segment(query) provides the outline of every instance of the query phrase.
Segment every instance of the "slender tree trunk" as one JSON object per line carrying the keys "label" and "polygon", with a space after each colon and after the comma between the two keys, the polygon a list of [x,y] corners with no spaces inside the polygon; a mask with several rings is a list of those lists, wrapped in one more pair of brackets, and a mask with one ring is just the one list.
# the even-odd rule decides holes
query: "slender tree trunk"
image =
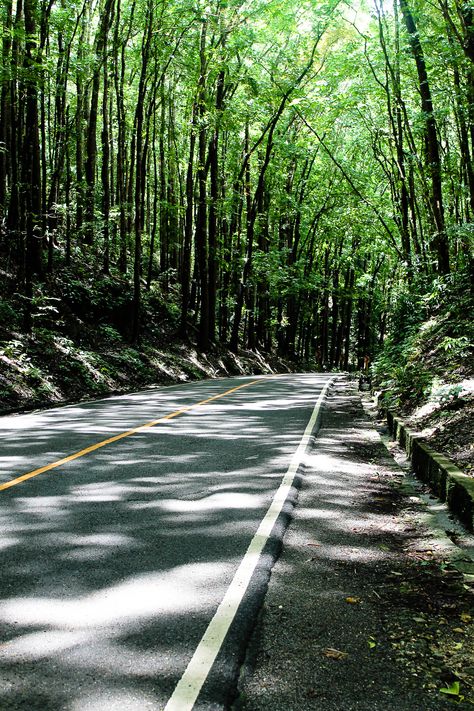
{"label": "slender tree trunk", "polygon": [[198,267],[201,299],[198,339],[198,344],[201,350],[207,351],[209,347],[209,289],[208,256],[207,213],[207,171],[206,160],[207,138],[206,116],[207,112],[206,101],[206,82],[207,60],[206,52],[207,32],[207,21],[203,21],[202,25],[200,45],[200,74],[198,88],[198,118],[199,124],[198,147],[198,155],[199,159],[197,176],[198,182],[198,202],[195,237],[196,253]]}
{"label": "slender tree trunk", "polygon": [[11,56],[10,56],[12,44],[11,35],[11,31],[13,19],[12,8],[12,0],[6,0],[4,7],[5,18],[3,30],[2,53],[2,65],[5,69],[5,77],[2,82],[0,88],[0,200],[0,221],[2,220],[7,210],[7,204],[6,200],[7,192],[7,181],[8,171],[7,150],[11,143],[11,106],[10,101],[11,97],[10,90],[11,79],[9,79],[6,69],[11,66]]}
{"label": "slender tree trunk", "polygon": [[425,128],[426,158],[431,178],[431,206],[434,219],[435,235],[435,246],[438,263],[439,273],[446,274],[450,272],[449,246],[445,226],[442,183],[441,160],[438,141],[436,120],[434,114],[432,97],[424,55],[417,27],[407,0],[400,0],[400,6],[408,33],[411,49],[417,69],[422,110],[425,118]]}
{"label": "slender tree trunk", "polygon": [[110,193],[110,148],[109,125],[109,74],[107,47],[107,42],[105,39],[103,54],[103,83],[102,106],[102,130],[101,134],[102,154],[101,176],[102,188],[102,208],[103,230],[103,270],[105,274],[109,274],[110,270],[110,206],[111,202]]}
{"label": "slender tree trunk", "polygon": [[128,35],[122,41],[120,37],[121,7],[121,1],[117,0],[117,6],[114,35],[114,80],[117,116],[117,154],[116,173],[117,199],[119,210],[119,247],[118,268],[124,275],[128,271],[128,217],[129,207],[128,203],[126,167],[127,161],[126,132],[126,114],[124,98],[125,70],[126,70],[125,49],[130,37],[135,7],[135,1],[132,5]]}
{"label": "slender tree trunk", "polygon": [[158,221],[158,207],[159,203],[158,180],[158,167],[156,151],[156,111],[153,117],[153,126],[152,141],[153,149],[152,153],[153,167],[153,198],[152,219],[151,238],[150,242],[148,266],[147,279],[147,290],[150,291],[153,274],[153,264],[155,249]]}
{"label": "slender tree trunk", "polygon": [[[250,163],[247,159],[245,169],[245,193],[246,209],[247,231],[247,252],[242,273],[242,277],[237,286],[236,300],[230,340],[229,346],[232,351],[237,352],[239,343],[239,338],[245,294],[245,289],[252,270],[253,260],[254,218],[252,214],[252,200],[250,191],[251,180]],[[245,142],[244,155],[249,155],[249,126],[247,121],[245,131]]]}
{"label": "slender tree trunk", "polygon": [[188,331],[187,323],[190,300],[191,264],[193,224],[194,206],[194,160],[196,140],[196,136],[195,132],[197,116],[197,108],[195,103],[192,110],[192,116],[189,141],[189,151],[186,181],[186,206],[182,262],[181,285],[181,324],[180,328],[182,337],[186,338]]}
{"label": "slender tree trunk", "polygon": [[[165,87],[164,80],[161,85],[161,115],[159,141],[159,194],[160,216],[160,271],[164,274],[163,283],[164,292],[167,293],[169,285],[169,243],[168,220],[167,189],[166,159],[165,152],[166,116]],[[158,190],[157,184],[156,190]]]}
{"label": "slender tree trunk", "polygon": [[210,176],[210,196],[208,242],[208,283],[209,337],[210,341],[216,341],[216,319],[217,285],[218,278],[217,269],[217,233],[219,186],[219,158],[220,114],[223,108],[225,71],[221,70],[218,76],[217,82],[215,108],[216,112],[216,124],[209,148]]}
{"label": "slender tree trunk", "polygon": [[78,66],[76,72],[76,111],[75,122],[76,144],[76,179],[75,183],[76,199],[76,233],[82,245],[85,194],[84,189],[84,131],[83,127],[84,121],[84,91],[82,71],[82,64],[84,57],[84,48],[86,32],[86,23],[84,18],[82,24],[81,35],[79,40],[78,55]]}
{"label": "slender tree trunk", "polygon": [[65,261],[68,268],[71,264],[71,249],[72,231],[71,208],[71,194],[72,178],[71,167],[70,148],[69,144],[70,140],[69,131],[69,108],[68,106],[66,117],[66,133],[65,137],[66,167],[65,195],[66,213],[66,244]]}
{"label": "slender tree trunk", "polygon": [[23,7],[22,0],[18,0],[16,9],[14,25],[15,30],[12,43],[12,50],[11,65],[12,75],[9,88],[9,109],[11,125],[9,139],[10,193],[7,221],[7,230],[11,240],[11,250],[15,256],[15,261],[18,267],[19,277],[17,281],[21,282],[25,277],[25,255],[26,251],[23,238],[24,226],[24,212],[20,208],[20,174],[19,157],[22,153],[22,134],[23,92],[17,91],[17,76],[19,64],[19,37],[23,30],[22,26],[23,18]]}
{"label": "slender tree trunk", "polygon": [[135,238],[133,284],[133,305],[131,339],[133,344],[138,341],[140,331],[141,307],[142,236],[144,211],[143,206],[145,191],[144,180],[146,161],[143,138],[144,126],[144,106],[147,89],[148,69],[153,31],[153,19],[154,15],[153,0],[149,0],[147,8],[147,22],[142,43],[142,61],[139,85],[137,106],[135,115],[136,135],[135,190],[135,209],[134,228]]}
{"label": "slender tree trunk", "polygon": [[24,143],[29,149],[22,154],[22,200],[26,216],[25,289],[26,303],[24,325],[28,332],[31,328],[31,301],[33,294],[33,279],[35,275],[41,276],[43,271],[42,258],[42,234],[41,230],[42,220],[41,210],[42,204],[41,175],[40,138],[38,108],[36,22],[37,10],[35,0],[24,0],[24,23],[26,39],[24,68],[25,74],[24,84],[25,94],[25,134]]}
{"label": "slender tree trunk", "polygon": [[85,244],[92,245],[94,241],[95,213],[95,198],[97,151],[97,129],[100,82],[101,69],[104,58],[104,49],[106,45],[107,36],[113,15],[114,0],[106,0],[96,37],[95,48],[96,56],[92,79],[92,86],[87,133],[87,155],[85,165],[86,197],[86,225],[84,237]]}
{"label": "slender tree trunk", "polygon": [[167,189],[168,223],[168,238],[170,245],[169,266],[173,271],[173,281],[180,280],[180,271],[182,247],[182,212],[179,196],[182,192],[181,177],[178,158],[176,154],[176,138],[175,115],[173,100],[170,96],[170,89],[168,89],[168,161],[167,170],[168,178]]}

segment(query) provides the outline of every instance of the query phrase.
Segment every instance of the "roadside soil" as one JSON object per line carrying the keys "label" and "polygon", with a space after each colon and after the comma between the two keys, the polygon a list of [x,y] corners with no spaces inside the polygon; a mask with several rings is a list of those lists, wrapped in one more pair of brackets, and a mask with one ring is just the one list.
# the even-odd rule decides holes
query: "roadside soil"
{"label": "roadside soil", "polygon": [[122,339],[118,333],[96,332],[83,334],[81,340],[73,340],[52,331],[40,330],[29,336],[13,332],[0,345],[0,415],[71,403],[139,390],[147,386],[167,385],[209,378],[278,372],[290,372],[295,369],[295,365],[267,354],[242,350],[236,354],[223,347],[215,347],[207,355],[201,352],[190,342],[182,342],[172,333],[157,336],[147,333],[141,344],[133,347]]}
{"label": "roadside soil", "polygon": [[469,394],[452,400],[443,407],[420,417],[411,416],[409,420],[411,427],[420,432],[427,442],[434,450],[444,454],[465,473],[474,477],[474,394]]}
{"label": "roadside soil", "polygon": [[472,565],[452,542],[463,543],[463,532],[454,525],[440,537],[424,521],[426,505],[408,484],[404,473],[388,453],[372,423],[364,411],[354,384],[339,380],[328,401],[321,429],[308,456],[302,487],[292,523],[286,535],[282,556],[274,568],[259,626],[256,631],[241,682],[235,709],[242,711],[262,711],[270,708],[282,711],[441,711],[457,708],[466,709],[474,707],[474,575],[463,575],[462,568],[473,572]]}
{"label": "roadside soil", "polygon": [[244,350],[234,353],[222,345],[212,346],[207,353],[200,352],[196,345],[196,328],[190,321],[187,340],[181,337],[179,294],[158,284],[143,295],[139,340],[133,343],[131,333],[133,298],[130,282],[122,276],[107,276],[94,270],[86,261],[79,261],[74,269],[64,267],[44,283],[36,285],[31,305],[32,326],[29,333],[25,333],[24,315],[25,303],[16,292],[14,275],[0,270],[0,414],[49,407],[139,390],[147,386],[166,385],[215,377],[292,371],[300,368],[273,355]]}

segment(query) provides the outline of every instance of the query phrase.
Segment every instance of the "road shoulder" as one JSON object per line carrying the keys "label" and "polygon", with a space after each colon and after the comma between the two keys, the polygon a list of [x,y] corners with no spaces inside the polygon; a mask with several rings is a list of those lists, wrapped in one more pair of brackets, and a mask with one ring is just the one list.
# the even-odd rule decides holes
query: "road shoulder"
{"label": "road shoulder", "polygon": [[433,544],[429,529],[421,522],[423,503],[406,485],[404,473],[388,453],[367,414],[363,411],[357,391],[349,382],[339,382],[328,401],[321,430],[307,459],[302,488],[292,524],[286,534],[283,553],[274,569],[261,618],[250,649],[235,708],[244,711],[274,710],[374,711],[435,711],[453,708],[472,708],[474,673],[471,652],[474,647],[474,626],[472,622],[472,587],[449,561],[446,550]]}

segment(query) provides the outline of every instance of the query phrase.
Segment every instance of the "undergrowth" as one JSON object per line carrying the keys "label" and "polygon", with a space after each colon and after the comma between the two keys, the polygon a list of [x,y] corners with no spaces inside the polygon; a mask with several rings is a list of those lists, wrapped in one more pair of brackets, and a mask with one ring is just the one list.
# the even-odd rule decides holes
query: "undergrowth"
{"label": "undergrowth", "polygon": [[128,391],[152,384],[166,384],[222,375],[266,372],[272,370],[288,370],[290,366],[279,360],[266,358],[243,351],[237,356],[216,346],[210,354],[199,354],[192,339],[184,342],[178,335],[180,310],[178,293],[156,281],[149,291],[143,290],[140,340],[131,344],[133,297],[131,281],[117,272],[106,276],[77,259],[73,269],[65,265],[45,281],[35,285],[30,305],[32,326],[28,333],[24,328],[25,298],[15,291],[13,276],[4,271],[0,295],[0,413],[98,397],[111,393]]}
{"label": "undergrowth", "polygon": [[429,288],[407,290],[401,294],[394,310],[391,334],[373,366],[373,388],[381,392],[381,406],[392,410],[408,419],[409,426],[421,434],[432,448],[446,455],[465,473],[474,475],[474,303],[468,280],[461,275],[453,275],[447,278],[439,279]]}
{"label": "undergrowth", "polygon": [[413,287],[400,293],[392,315],[390,334],[373,366],[374,388],[382,391],[385,406],[408,412],[430,399],[443,404],[458,398],[463,390],[462,382],[474,376],[474,299],[466,276],[453,274],[446,277],[436,279],[429,288]]}

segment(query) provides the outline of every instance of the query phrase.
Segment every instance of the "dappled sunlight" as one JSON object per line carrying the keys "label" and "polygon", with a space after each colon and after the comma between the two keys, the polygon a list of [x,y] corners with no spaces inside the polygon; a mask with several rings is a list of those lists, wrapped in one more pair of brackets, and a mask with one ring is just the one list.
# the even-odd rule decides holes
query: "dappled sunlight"
{"label": "dappled sunlight", "polygon": [[[368,563],[372,563],[377,560],[381,560],[385,557],[383,551],[375,552],[373,548],[361,546],[347,546],[335,545],[331,546],[326,544],[324,547],[324,554],[320,557],[324,560],[330,560],[347,562]],[[317,554],[316,552],[315,558],[317,558]]]}
{"label": "dappled sunlight", "polygon": [[[295,452],[323,382],[328,378],[316,376],[294,376],[272,380],[272,393],[256,384],[106,446],[2,492],[1,526],[5,598],[0,602],[1,666],[14,670],[24,687],[22,694],[31,699],[41,694],[57,709],[107,708],[110,699],[129,699],[129,679],[139,680],[127,709],[137,700],[141,711],[149,702],[154,711],[165,703],[228,586]],[[17,422],[5,430],[4,464],[15,463],[4,475],[4,481],[101,441],[101,436],[124,432],[248,381],[241,377],[230,383],[214,383],[148,391],[144,395],[127,395],[85,405],[57,409]],[[46,681],[52,673],[68,678],[67,702],[52,692]],[[28,447],[29,461],[17,454],[22,446]],[[90,674],[95,680],[94,695],[88,696]],[[0,705],[9,698],[8,685],[0,696]]]}
{"label": "dappled sunlight", "polygon": [[299,508],[298,513],[300,517],[309,520],[334,520],[340,518],[340,512],[333,508],[325,508],[319,507],[316,509],[311,508],[307,509],[303,508]]}
{"label": "dappled sunlight", "polygon": [[18,514],[23,513],[38,516],[47,516],[49,520],[52,516],[62,518],[67,516],[67,509],[66,505],[68,501],[67,496],[39,496],[37,497],[18,497],[15,501],[15,512]]}
{"label": "dappled sunlight", "polygon": [[[180,411],[208,398],[225,392],[225,385],[220,381],[210,383],[199,383],[185,389],[178,387],[151,389],[142,394],[119,396],[87,404],[54,409],[47,412],[0,419],[0,428],[4,434],[3,461],[1,480],[6,481],[10,478],[49,463],[106,439]],[[243,440],[252,442],[267,438],[291,449],[298,431],[293,427],[281,429],[280,416],[282,409],[299,425],[310,401],[314,403],[317,393],[315,376],[297,376],[291,381],[283,377],[271,379],[273,396],[269,396],[259,383],[232,393],[224,398],[188,410],[171,420],[163,420],[151,428],[136,433],[99,451],[96,456],[103,452],[110,462],[110,451],[134,448],[134,456],[114,457],[113,466],[131,467],[130,458],[138,467],[147,465],[148,457],[141,455],[140,442],[147,448],[150,439],[159,439],[160,443],[155,454],[156,462],[167,462],[167,449],[174,446],[172,439],[184,436],[196,439]],[[27,442],[30,461],[17,455],[23,441]],[[256,378],[237,378],[228,384],[236,387]],[[182,462],[195,461],[197,454],[184,452]],[[70,462],[67,467],[75,466],[76,462]],[[232,417],[232,427],[227,421]]]}
{"label": "dappled sunlight", "polygon": [[24,634],[10,640],[7,645],[0,648],[0,661],[4,664],[11,660],[19,659],[27,661],[39,660],[60,655],[66,650],[80,644],[92,644],[97,636],[94,632],[72,631],[49,631],[41,630],[41,631]]}
{"label": "dappled sunlight", "polygon": [[86,671],[88,670],[118,679],[140,677],[154,679],[158,673],[171,676],[176,673],[176,667],[185,667],[190,653],[186,653],[185,646],[181,649],[175,646],[172,654],[165,654],[160,647],[156,647],[152,650],[140,649],[135,645],[127,643],[127,638],[114,639],[112,635],[105,637],[96,635],[92,648],[86,648],[82,645],[72,648],[71,653],[70,666]]}
{"label": "dappled sunlight", "polygon": [[[114,547],[124,545],[129,547],[135,544],[134,538],[118,533],[101,533],[87,536],[68,535],[63,537],[62,542],[65,544],[77,546],[97,546]],[[55,534],[54,539],[57,540],[57,534]]]}
{"label": "dappled sunlight", "polygon": [[125,708],[129,711],[145,711],[149,709],[154,711],[157,707],[157,697],[150,693],[146,694],[135,691],[117,691],[100,693],[87,689],[82,697],[67,704],[67,711],[114,711]]}
{"label": "dappled sunlight", "polygon": [[[391,554],[385,545],[376,545],[385,535],[393,533],[396,529],[397,522],[367,505],[372,494],[375,500],[383,501],[377,494],[381,483],[388,482],[398,473],[392,461],[386,458],[383,466],[374,460],[373,448],[379,446],[379,437],[375,430],[367,426],[362,410],[358,409],[351,418],[349,427],[333,426],[328,423],[318,436],[315,445],[304,457],[304,495],[296,513],[301,526],[307,533],[311,564],[320,566],[321,571],[333,568],[334,564],[373,566],[390,558]],[[338,423],[343,415],[347,422],[347,397],[334,395],[328,399],[326,419]]]}
{"label": "dappled sunlight", "polygon": [[[153,573],[132,577],[123,582],[80,598],[66,599],[44,599],[39,597],[7,599],[0,603],[0,621],[28,627],[40,626],[70,630],[94,629],[107,627],[120,621],[132,625],[141,618],[153,617],[162,613],[178,614],[191,612],[202,609],[209,601],[208,581],[217,578],[226,581],[233,563],[222,563],[218,564],[214,562],[184,565],[165,573]],[[0,657],[9,658],[12,641],[5,647],[0,649]],[[210,599],[215,596],[215,590]]]}
{"label": "dappled sunlight", "polygon": [[0,540],[0,550],[5,549],[9,547],[19,545],[21,542],[21,538],[9,536],[7,535],[2,535],[2,537]]}
{"label": "dappled sunlight", "polygon": [[[4,492],[1,525],[9,545],[2,551],[9,592],[0,604],[0,626],[5,643],[0,648],[2,665],[23,677],[27,698],[37,698],[39,688],[46,699],[53,698],[46,679],[59,674],[68,679],[67,699],[54,698],[57,709],[82,711],[111,709],[110,703],[155,710],[164,706],[226,590],[296,450],[323,381],[316,376],[279,379],[272,382],[273,398],[266,389],[243,390],[98,450]],[[392,475],[379,469],[366,454],[375,442],[365,421],[356,417],[344,431],[330,426],[331,418],[347,409],[345,398],[331,396],[319,435],[303,459],[301,471],[305,495],[297,513],[306,535],[301,553],[301,564],[312,567],[321,575],[334,574],[336,583],[326,593],[336,597],[351,593],[338,588],[336,568],[346,564],[359,573],[390,558],[391,553],[378,545],[390,524],[366,503],[381,476]],[[183,406],[172,389],[162,402],[154,392],[145,401],[128,396],[92,405],[115,433],[150,420],[168,407]],[[48,457],[66,443],[70,448],[74,408],[62,420],[60,409],[35,434],[32,456]],[[87,409],[86,421],[77,423],[78,450],[91,443],[89,425],[95,415]],[[196,399],[224,389],[213,385],[208,391],[193,387]],[[95,679],[93,693],[89,693],[91,675]]]}
{"label": "dappled sunlight", "polygon": [[334,496],[326,498],[326,503],[337,505],[342,507],[346,506],[350,506],[350,493],[342,493],[337,496]]}
{"label": "dappled sunlight", "polygon": [[28,461],[28,456],[27,455],[23,456],[0,456],[0,470],[5,470],[11,467],[15,467],[23,464],[23,463]]}
{"label": "dappled sunlight", "polygon": [[191,501],[173,500],[163,500],[157,504],[153,503],[143,504],[131,504],[130,507],[139,509],[152,507],[154,508],[158,507],[164,511],[179,512],[210,511],[232,509],[254,509],[261,508],[263,502],[261,497],[256,497],[248,494],[236,493],[228,493],[224,494],[214,494],[203,499]]}
{"label": "dappled sunlight", "polygon": [[[403,676],[406,657],[402,656],[403,666],[394,665],[393,648],[404,650],[404,635],[399,616],[389,605],[396,595],[404,599],[405,612],[423,610],[438,612],[438,599],[428,599],[435,587],[418,592],[417,556],[412,558],[410,553],[419,550],[426,537],[413,522],[413,511],[401,485],[404,475],[384,446],[375,429],[370,428],[354,386],[344,384],[336,388],[337,395],[330,394],[323,414],[323,426],[305,460],[299,502],[285,540],[282,556],[273,570],[258,636],[255,640],[255,668],[240,684],[242,709],[342,709],[395,708],[409,686],[409,676]],[[419,636],[420,650],[425,639],[424,629],[412,625],[410,635]],[[417,698],[427,698],[428,703],[407,703],[417,709],[433,708],[423,691]],[[406,598],[405,589],[412,574],[415,578]],[[433,695],[434,707],[445,708]],[[414,681],[419,692],[419,674]]]}
{"label": "dappled sunlight", "polygon": [[[328,472],[324,478],[319,477],[322,483],[327,483],[331,486],[337,485],[337,482],[345,482],[349,481],[353,482],[354,477],[362,476],[367,473],[368,469],[367,463],[351,462],[350,459],[343,459],[336,455],[332,454],[330,448],[327,453],[316,454],[311,454],[305,458],[305,466],[316,472],[321,471]],[[334,451],[338,453],[338,448],[334,446]],[[316,473],[315,480],[319,479]]]}

